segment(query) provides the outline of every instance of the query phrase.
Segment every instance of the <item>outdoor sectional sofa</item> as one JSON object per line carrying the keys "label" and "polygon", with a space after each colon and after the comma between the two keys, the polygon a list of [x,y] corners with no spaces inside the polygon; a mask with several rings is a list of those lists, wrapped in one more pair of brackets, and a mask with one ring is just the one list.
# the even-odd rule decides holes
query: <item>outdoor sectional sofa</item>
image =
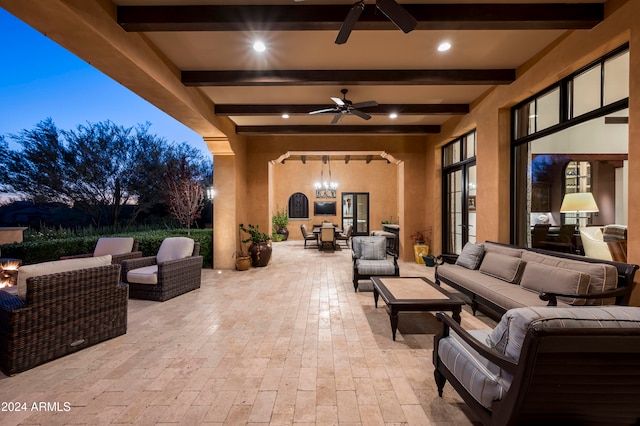
{"label": "outdoor sectional sofa", "polygon": [[627,305],[638,265],[588,258],[581,256],[543,250],[525,248],[489,242],[483,244],[467,244],[459,257],[443,257],[444,261],[437,265],[435,276],[437,284],[444,283],[459,291],[467,297],[474,314],[479,307],[487,314],[499,319],[507,310],[522,307],[551,305],[565,306],[574,305],[578,306],[616,304]]}
{"label": "outdoor sectional sofa", "polygon": [[[12,375],[101,342],[127,333],[128,286],[120,283],[120,265],[111,265],[111,255],[93,258],[65,260],[22,266],[18,274],[18,290],[21,297],[0,291],[5,306],[0,306],[0,368],[6,375]],[[9,306],[6,302],[10,299],[15,305]]]}

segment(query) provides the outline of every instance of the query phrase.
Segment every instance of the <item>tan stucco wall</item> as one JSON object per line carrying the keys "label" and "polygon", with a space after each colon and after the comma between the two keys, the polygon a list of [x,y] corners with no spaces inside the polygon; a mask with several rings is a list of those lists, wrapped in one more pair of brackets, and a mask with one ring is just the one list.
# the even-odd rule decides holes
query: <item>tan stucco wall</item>
{"label": "tan stucco wall", "polygon": [[[293,193],[300,192],[306,195],[309,201],[309,219],[292,219],[288,225],[289,239],[303,239],[299,226],[305,223],[310,230],[313,223],[320,223],[325,220],[341,225],[342,213],[341,192],[369,192],[370,204],[369,218],[371,230],[381,229],[381,222],[392,218],[394,222],[398,215],[398,200],[397,165],[384,161],[373,161],[368,164],[363,160],[351,160],[346,165],[344,161],[331,161],[332,178],[340,184],[335,199],[316,199],[313,183],[319,180],[322,162],[318,161],[307,161],[305,165],[300,161],[287,161],[283,164],[273,164],[273,180],[272,215],[278,208],[283,209],[287,207],[289,198]],[[313,216],[313,203],[315,201],[337,201],[337,216]],[[328,179],[328,166],[324,164],[324,176]]]}
{"label": "tan stucco wall", "polygon": [[[631,1],[621,6],[616,1],[617,10],[607,8],[607,19],[592,30],[586,31],[575,31],[562,39],[535,63],[531,63],[519,70],[517,80],[510,85],[495,88],[472,108],[470,114],[451,120],[444,125],[440,134],[429,137],[430,149],[435,155],[429,167],[436,180],[440,180],[440,146],[473,129],[477,129],[477,166],[478,180],[477,211],[478,241],[489,240],[510,242],[510,126],[509,109],[517,103],[529,97],[630,40],[630,70],[640,69],[640,1]],[[640,74],[633,71],[630,75],[629,127],[629,234],[628,262],[640,264],[640,199],[640,185],[634,183],[640,180]],[[441,235],[440,222],[441,208],[439,203],[434,203],[432,210],[437,236]],[[631,303],[640,306],[640,292],[637,285]]]}
{"label": "tan stucco wall", "polygon": [[[384,199],[398,198],[392,209],[378,207],[378,202],[372,198],[371,203],[375,213],[370,217],[372,229],[380,229],[380,220],[387,220],[389,215],[400,215],[401,235],[401,256],[410,259],[412,254],[402,248],[409,245],[409,235],[417,229],[422,229],[426,226],[424,197],[426,180],[425,161],[425,137],[413,136],[341,136],[247,136],[247,198],[251,200],[251,204],[248,208],[247,222],[260,225],[260,229],[271,229],[271,217],[276,208],[276,204],[285,205],[283,198],[270,200],[269,171],[271,162],[290,151],[321,152],[332,151],[355,152],[387,152],[398,165],[388,165],[389,168],[396,168],[397,174],[395,178],[391,177],[396,183],[396,189],[388,189],[389,193],[384,195]],[[337,179],[341,172],[347,173],[348,167],[343,170],[333,161],[332,172]],[[319,176],[319,167],[310,175],[311,183]],[[274,182],[273,194],[277,194],[278,188],[277,181]],[[341,185],[339,192],[352,189]],[[369,179],[368,170],[361,179]],[[276,165],[272,174],[277,177]],[[357,181],[357,176],[353,175],[350,179]],[[397,184],[404,181],[404,187]],[[310,203],[316,198],[309,197]],[[359,191],[355,185],[353,191]]]}

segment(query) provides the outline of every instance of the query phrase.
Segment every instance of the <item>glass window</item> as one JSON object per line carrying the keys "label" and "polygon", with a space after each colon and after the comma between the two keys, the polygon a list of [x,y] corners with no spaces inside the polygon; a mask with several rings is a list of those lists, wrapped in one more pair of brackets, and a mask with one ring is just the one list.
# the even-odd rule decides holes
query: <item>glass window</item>
{"label": "glass window", "polygon": [[560,89],[558,87],[536,99],[536,107],[535,122],[536,120],[535,130],[539,131],[553,126],[560,123]]}
{"label": "glass window", "polygon": [[465,154],[464,159],[467,159],[472,158],[476,156],[476,135],[475,131],[466,136],[464,139],[465,139]]}
{"label": "glass window", "polygon": [[604,62],[604,104],[607,105],[612,103],[629,97],[629,52],[627,51],[619,55],[611,58]]}
{"label": "glass window", "polygon": [[460,149],[461,141],[457,141],[452,143],[451,143],[444,147],[444,154],[443,166],[448,166],[457,163],[461,160]]}
{"label": "glass window", "polygon": [[572,82],[572,99],[573,113],[572,117],[576,117],[588,112],[593,111],[601,107],[601,66],[597,65],[574,78]]}
{"label": "glass window", "polygon": [[[515,149],[514,167],[516,171],[514,191],[516,244],[527,246],[532,245],[534,224],[550,224],[548,242],[553,243],[558,237],[562,224],[579,224],[581,228],[587,226],[602,226],[615,223],[626,224],[628,207],[628,124],[607,124],[604,115],[525,144],[518,145]],[[598,207],[598,212],[588,213],[559,213],[565,194],[591,192]],[[570,244],[549,244],[543,248],[568,250],[587,255],[576,232]],[[606,116],[628,116],[628,108]]]}

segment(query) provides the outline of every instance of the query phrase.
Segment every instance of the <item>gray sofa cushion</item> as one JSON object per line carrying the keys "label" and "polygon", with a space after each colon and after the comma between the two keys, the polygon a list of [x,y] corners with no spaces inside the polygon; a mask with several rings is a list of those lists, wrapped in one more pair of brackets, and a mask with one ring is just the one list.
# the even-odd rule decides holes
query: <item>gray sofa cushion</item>
{"label": "gray sofa cushion", "polygon": [[[470,270],[456,265],[448,264],[443,264],[438,267],[438,275],[444,279],[450,280],[473,293],[498,305],[506,310],[514,308],[529,306],[546,306],[548,302],[541,300],[538,294],[526,290],[521,287],[481,273],[477,270]],[[558,306],[569,306],[561,300],[558,300]]]}
{"label": "gray sofa cushion", "polygon": [[468,269],[478,269],[482,261],[483,256],[484,252],[484,245],[467,242],[464,247],[461,253],[458,257],[455,263],[457,265],[462,266]]}
{"label": "gray sofa cushion", "polygon": [[523,262],[519,257],[510,256],[494,252],[487,252],[480,266],[480,272],[484,274],[492,276],[510,283],[515,283],[519,281],[521,269]]}
{"label": "gray sofa cushion", "polygon": [[485,252],[486,253],[492,252],[514,257],[522,257],[523,250],[517,248],[507,247],[497,244],[489,242],[483,243]]}
{"label": "gray sofa cushion", "polygon": [[[588,289],[591,277],[587,274],[572,270],[532,262],[525,265],[520,284],[521,287],[532,292],[541,293],[545,291],[573,294],[586,294]],[[558,298],[572,305],[584,305],[586,300],[573,298],[560,297]]]}
{"label": "gray sofa cushion", "polygon": [[[452,330],[449,337],[441,339],[438,346],[438,355],[443,364],[460,379],[462,384],[477,401],[487,408],[491,408],[491,404],[497,400],[501,400],[508,389],[510,383],[505,383],[501,376],[501,370],[481,356],[457,336]],[[489,330],[470,330],[469,332],[480,342],[486,341]]]}
{"label": "gray sofa cushion", "polygon": [[486,343],[506,356],[517,361],[519,357],[523,342],[528,329],[532,327],[557,328],[640,328],[640,309],[636,307],[616,306],[600,307],[528,307],[509,310],[503,316],[501,320],[488,336]]}
{"label": "gray sofa cushion", "polygon": [[[535,262],[576,271],[590,275],[591,278],[587,293],[590,294],[596,294],[615,289],[617,287],[618,279],[617,269],[613,265],[583,262],[530,252],[524,251],[521,258],[528,263]],[[587,301],[586,305],[609,305],[615,303],[615,298],[609,298],[607,299],[596,299]]]}

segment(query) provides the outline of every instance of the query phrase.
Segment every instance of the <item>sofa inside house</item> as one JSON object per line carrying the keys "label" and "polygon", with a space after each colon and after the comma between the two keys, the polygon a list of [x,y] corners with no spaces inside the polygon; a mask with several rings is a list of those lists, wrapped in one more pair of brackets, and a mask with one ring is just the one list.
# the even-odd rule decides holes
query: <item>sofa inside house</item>
{"label": "sofa inside house", "polygon": [[15,295],[0,289],[0,368],[7,376],[19,373],[44,363],[126,333],[127,326],[128,286],[120,283],[120,265],[112,263],[111,255],[105,256],[55,261],[23,266],[19,269]]}
{"label": "sofa inside house", "polygon": [[477,244],[468,243],[457,258],[448,257],[446,262],[437,265],[435,277],[437,283],[444,283],[460,291],[467,300],[475,314],[478,308],[497,319],[510,309],[531,306],[557,305],[562,306],[585,306],[617,304],[622,305],[628,304],[634,276],[639,265],[622,263],[551,251],[518,247],[499,243],[486,242]]}
{"label": "sofa inside house", "polygon": [[441,312],[436,317],[444,323],[443,331],[435,336],[433,359],[435,369],[434,374],[440,398],[448,381],[467,404],[473,414],[485,425],[535,425],[640,424],[640,309],[634,307],[608,306],[571,307],[539,307],[519,308],[507,311],[493,330],[465,330],[449,316]]}

